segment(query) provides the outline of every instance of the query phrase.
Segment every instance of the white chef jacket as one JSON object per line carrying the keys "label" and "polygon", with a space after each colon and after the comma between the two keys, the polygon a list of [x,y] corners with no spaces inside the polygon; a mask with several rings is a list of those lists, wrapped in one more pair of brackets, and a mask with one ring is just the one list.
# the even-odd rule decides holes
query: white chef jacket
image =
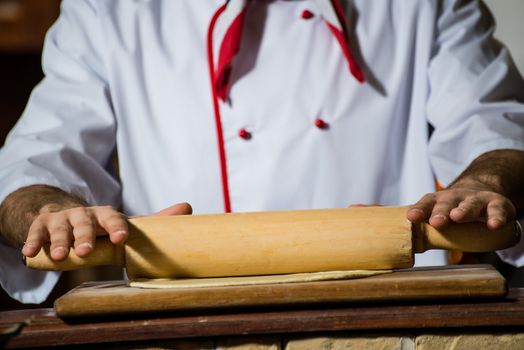
{"label": "white chef jacket", "polygon": [[[410,204],[435,188],[435,178],[445,185],[459,175],[471,161],[484,152],[503,148],[524,150],[524,85],[507,51],[492,39],[493,25],[488,10],[476,1],[438,0],[364,0],[344,1],[351,49],[366,77],[361,85],[349,72],[340,47],[319,15],[315,2],[307,1],[253,1],[248,10],[239,53],[234,62],[228,101],[219,103],[227,164],[227,174],[232,211],[251,211],[343,207],[351,203]],[[191,203],[196,214],[223,212],[223,196],[206,49],[206,34],[211,18],[223,0],[189,1],[63,0],[61,15],[46,37],[43,58],[44,80],[36,87],[22,117],[9,136],[0,154],[0,199],[22,186],[45,183],[84,196],[92,205],[112,205],[131,215],[152,213],[181,200]],[[43,301],[58,279],[57,273],[31,272],[19,265],[20,252],[0,245],[0,282],[11,296],[25,302]],[[445,264],[444,252],[438,251],[417,257],[417,264]],[[107,165],[116,146],[119,157],[120,181],[115,180]],[[501,254],[514,264],[523,264],[522,248]],[[251,134],[249,140],[238,135],[242,128]],[[320,128],[315,125],[319,118],[329,127]],[[301,16],[306,9],[315,16]]]}

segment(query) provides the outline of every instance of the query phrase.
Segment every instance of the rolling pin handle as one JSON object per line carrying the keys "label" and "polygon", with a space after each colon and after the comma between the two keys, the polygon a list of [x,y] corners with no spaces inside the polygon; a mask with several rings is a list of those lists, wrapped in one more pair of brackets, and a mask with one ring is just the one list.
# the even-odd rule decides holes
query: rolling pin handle
{"label": "rolling pin handle", "polygon": [[113,244],[110,240],[108,236],[97,238],[96,247],[87,257],[78,257],[72,248],[66,259],[60,261],[52,259],[50,253],[50,244],[45,244],[37,255],[33,257],[23,257],[24,264],[30,268],[52,271],[65,271],[74,270],[82,267],[111,265],[116,266],[123,266],[125,261],[124,252],[124,246]]}
{"label": "rolling pin handle", "polygon": [[430,249],[439,249],[454,250],[466,252],[487,252],[501,250],[509,248],[515,245],[520,241],[522,229],[518,221],[514,221],[497,230],[492,230],[488,229],[485,223],[478,222],[462,223],[452,223],[446,227],[441,229],[436,228],[427,223],[417,224],[413,226],[413,249],[415,253],[420,253]]}

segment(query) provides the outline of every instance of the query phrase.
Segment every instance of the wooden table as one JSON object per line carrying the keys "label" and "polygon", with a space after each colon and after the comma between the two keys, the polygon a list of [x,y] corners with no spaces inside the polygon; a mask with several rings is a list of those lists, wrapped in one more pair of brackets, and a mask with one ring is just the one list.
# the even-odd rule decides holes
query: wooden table
{"label": "wooden table", "polygon": [[[416,349],[431,349],[422,345],[418,337],[427,334],[465,334],[510,335],[524,350],[524,289],[511,289],[506,298],[495,300],[459,300],[443,302],[393,303],[383,303],[347,305],[328,305],[305,308],[242,310],[224,312],[214,311],[165,315],[151,315],[135,319],[125,319],[85,320],[81,323],[67,323],[57,317],[52,309],[15,310],[0,313],[0,331],[7,348],[38,347],[53,345],[70,346],[74,344],[88,346],[99,345],[137,348],[150,346],[173,347],[181,339],[185,339],[186,348],[228,348],[222,344],[232,344],[226,339],[244,335],[241,341],[249,345],[252,339],[260,339],[255,342],[262,347],[268,341],[268,349],[306,349],[315,347],[304,346],[304,339],[329,337],[349,339],[362,336],[380,338],[384,333],[399,339],[408,337],[417,344]],[[297,340],[303,344],[297,347]]]}

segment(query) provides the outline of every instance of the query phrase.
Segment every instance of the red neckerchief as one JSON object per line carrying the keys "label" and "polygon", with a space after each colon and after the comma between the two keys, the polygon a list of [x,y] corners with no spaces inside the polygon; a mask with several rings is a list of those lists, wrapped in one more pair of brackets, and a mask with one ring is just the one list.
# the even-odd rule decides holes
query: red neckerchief
{"label": "red neckerchief", "polygon": [[[233,60],[239,50],[244,20],[250,0],[228,0],[225,4],[220,7],[214,15],[209,27],[208,34],[208,41],[212,40],[209,36],[213,35],[215,25],[218,20],[223,21],[223,28],[228,28],[221,33],[220,42],[220,48],[218,52],[218,62],[211,62],[215,68],[214,71],[214,88],[218,98],[225,102],[230,86],[230,78]],[[321,16],[340,45],[343,54],[347,61],[351,73],[357,81],[364,82],[364,75],[353,56],[349,47],[347,31],[345,24],[345,15],[341,6],[338,0],[313,0],[317,6]]]}
{"label": "red neckerchief", "polygon": [[[231,212],[232,208],[229,190],[229,184],[227,166],[227,160],[219,104],[218,100],[227,101],[230,85],[230,78],[233,59],[239,51],[243,25],[249,0],[229,0],[224,3],[214,14],[210,22],[207,35],[207,47],[209,71],[212,88],[213,106],[217,138],[224,207],[224,212]],[[364,74],[355,60],[350,50],[345,22],[345,16],[338,0],[313,0],[317,4],[320,14],[340,45],[343,54],[347,61],[351,73],[359,83],[364,81]],[[224,22],[222,27],[227,29],[219,35],[220,45],[218,53],[218,62],[214,62],[213,43],[213,36],[215,25],[219,19]]]}

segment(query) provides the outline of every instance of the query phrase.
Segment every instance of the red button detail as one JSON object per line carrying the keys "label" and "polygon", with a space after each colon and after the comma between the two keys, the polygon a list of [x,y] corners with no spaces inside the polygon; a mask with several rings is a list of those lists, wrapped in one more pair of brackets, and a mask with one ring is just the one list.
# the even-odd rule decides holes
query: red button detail
{"label": "red button detail", "polygon": [[314,13],[312,13],[312,12],[308,10],[304,10],[302,13],[301,17],[304,19],[310,19],[314,17]]}
{"label": "red button detail", "polygon": [[238,135],[241,138],[246,140],[250,139],[252,135],[251,134],[250,132],[243,128],[239,130]]}
{"label": "red button detail", "polygon": [[320,118],[317,118],[314,123],[317,128],[321,129],[325,129],[329,128],[329,124],[325,122],[325,121]]}

